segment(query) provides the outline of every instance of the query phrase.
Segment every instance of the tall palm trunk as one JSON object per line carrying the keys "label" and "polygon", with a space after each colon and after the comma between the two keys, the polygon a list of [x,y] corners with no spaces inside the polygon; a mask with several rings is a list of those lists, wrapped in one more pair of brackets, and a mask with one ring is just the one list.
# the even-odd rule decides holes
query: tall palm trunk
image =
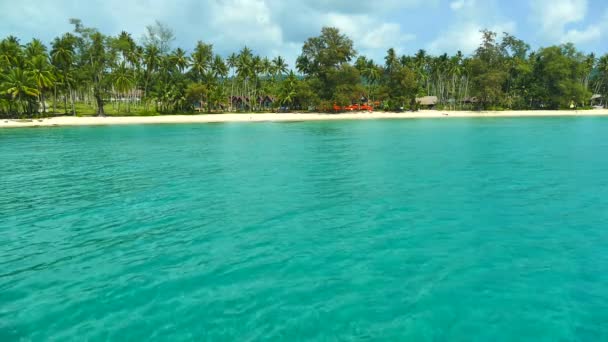
{"label": "tall palm trunk", "polygon": [[231,88],[230,105],[230,112],[234,111],[233,110],[233,106],[234,88],[234,83],[235,81],[234,72],[232,77],[231,84]]}
{"label": "tall palm trunk", "polygon": [[[74,117],[76,114],[75,110],[74,97],[74,93],[71,87],[72,86],[68,84],[68,95],[70,99],[70,102],[72,114]],[[67,113],[67,108],[66,111]]]}
{"label": "tall palm trunk", "polygon": [[17,107],[18,113],[17,113],[19,117],[21,113],[19,113],[19,106],[21,103],[21,93],[19,93],[18,96],[18,100],[17,104],[18,103]]}
{"label": "tall palm trunk", "polygon": [[42,111],[43,115],[46,115],[46,106],[45,99],[43,91],[42,92],[41,90],[40,95],[42,106]]}
{"label": "tall palm trunk", "polygon": [[57,114],[56,113],[57,103],[57,87],[58,86],[54,85],[54,93],[53,110],[53,115]]}
{"label": "tall palm trunk", "polygon": [[97,104],[97,109],[96,114],[99,116],[105,116],[104,106],[103,99],[98,89],[95,89],[94,94],[95,99]]}

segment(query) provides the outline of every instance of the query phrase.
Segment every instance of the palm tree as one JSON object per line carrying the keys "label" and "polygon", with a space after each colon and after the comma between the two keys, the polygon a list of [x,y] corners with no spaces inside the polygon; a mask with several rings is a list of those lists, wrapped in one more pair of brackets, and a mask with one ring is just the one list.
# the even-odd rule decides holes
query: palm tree
{"label": "palm tree", "polygon": [[[134,80],[131,73],[126,65],[125,61],[122,61],[118,67],[114,69],[112,76],[112,82],[115,89],[122,95],[126,93],[131,90],[134,84]],[[130,108],[128,103],[127,108],[127,112],[130,112]],[[120,100],[119,102],[118,110],[120,111]]]}
{"label": "palm tree", "polygon": [[454,106],[458,103],[462,104],[462,86],[463,82],[462,81],[464,72],[463,59],[463,55],[461,51],[458,51],[450,60],[450,64],[451,84],[451,91],[452,97],[455,101]]}
{"label": "palm tree", "polygon": [[608,100],[608,54],[607,54],[599,58],[597,65],[597,70],[599,79],[595,88],[594,93],[599,93],[603,95],[605,101]]}
{"label": "palm tree", "polygon": [[262,74],[266,77],[267,77],[271,74],[274,74],[273,65],[269,58],[267,57],[263,57],[261,61],[261,67],[260,69]]}
{"label": "palm tree", "polygon": [[46,114],[46,103],[44,95],[45,91],[51,88],[55,81],[55,77],[50,64],[46,56],[42,55],[35,55],[28,63],[30,70],[26,73],[31,77],[35,84],[40,97],[40,101],[42,105],[42,112]]}
{"label": "palm tree", "polygon": [[72,108],[72,114],[75,115],[75,110],[73,97],[71,96],[72,92],[71,73],[75,58],[75,51],[76,37],[67,32],[61,38],[57,38],[52,42],[51,59],[52,63],[55,67],[61,73],[63,84],[67,91],[67,94],[64,94],[64,98],[70,97]]}
{"label": "palm tree", "polygon": [[108,82],[104,81],[108,73],[109,67],[115,64],[116,55],[108,48],[108,39],[98,31],[93,31],[90,35],[86,37],[85,51],[84,55],[87,56],[90,63],[87,68],[89,72],[87,81],[91,83],[96,106],[96,114],[99,116],[105,116],[104,104],[104,95],[107,90]]}
{"label": "palm tree", "polygon": [[385,58],[385,69],[388,74],[391,74],[398,65],[399,64],[396,52],[392,47],[387,50],[387,54]]}
{"label": "palm tree", "polygon": [[180,73],[183,73],[185,69],[189,67],[190,63],[190,59],[187,55],[186,57],[186,53],[182,48],[178,48],[172,53],[171,57],[173,64],[176,66]]}
{"label": "palm tree", "polygon": [[130,34],[125,31],[122,31],[117,38],[113,40],[113,44],[116,50],[120,53],[122,61],[126,61],[130,63],[131,55],[136,48],[136,44]]}
{"label": "palm tree", "polygon": [[234,86],[234,85],[236,81],[235,76],[235,69],[237,65],[238,61],[238,57],[235,53],[231,53],[227,59],[227,64],[228,68],[233,72],[231,72],[232,78],[231,83],[230,104],[230,111],[234,110],[233,109]]}
{"label": "palm tree", "polygon": [[282,106],[292,106],[293,103],[297,94],[296,91],[297,82],[297,78],[295,74],[291,71],[287,77],[287,78],[282,81],[281,86],[278,97],[279,101]]}
{"label": "palm tree", "polygon": [[308,57],[304,55],[300,55],[296,60],[296,70],[302,75],[308,74],[309,70],[310,72],[311,63],[310,59]]}
{"label": "palm tree", "polygon": [[430,93],[430,83],[429,81],[430,77],[428,67],[429,62],[429,58],[425,50],[421,49],[414,55],[414,63],[417,74],[420,82],[419,87],[426,90],[426,94]]}
{"label": "palm tree", "polygon": [[272,60],[273,66],[275,70],[279,77],[281,79],[284,73],[285,75],[288,71],[288,65],[284,59],[284,58],[279,55]]}
{"label": "palm tree", "polygon": [[19,65],[20,63],[22,53],[21,48],[16,38],[10,36],[0,41],[0,70]]}
{"label": "palm tree", "polygon": [[381,68],[375,64],[373,60],[368,60],[363,73],[364,77],[368,80],[369,88],[368,93],[368,97],[373,101],[374,96],[373,91],[375,84],[380,80],[381,74]]}
{"label": "palm tree", "polygon": [[367,64],[367,58],[364,56],[359,56],[355,62],[354,67],[361,73],[362,73]]}
{"label": "palm tree", "polygon": [[221,78],[223,82],[223,80],[228,74],[228,68],[226,64],[220,55],[215,55],[213,62],[211,67],[214,78]]}
{"label": "palm tree", "polygon": [[25,55],[27,59],[31,59],[37,56],[45,55],[47,50],[46,46],[38,39],[33,39],[32,41],[25,46]]}
{"label": "palm tree", "polygon": [[16,101],[17,105],[22,105],[23,113],[27,112],[27,106],[22,101],[29,98],[38,96],[39,94],[34,81],[20,68],[12,68],[10,72],[2,77],[2,82],[0,85],[0,94],[8,95],[14,101]]}
{"label": "palm tree", "polygon": [[252,53],[250,49],[245,46],[239,53],[237,59],[237,78],[243,82],[243,89],[242,95],[248,94],[248,82],[252,73],[252,61],[253,57]]}
{"label": "palm tree", "polygon": [[[190,73],[193,80],[198,83],[202,85],[206,79],[208,82],[210,74],[213,55],[213,49],[211,44],[206,44],[201,41],[197,41],[197,45],[191,55],[191,66]],[[202,92],[200,101],[203,102],[204,100]]]}
{"label": "palm tree", "polygon": [[[270,77],[275,75],[274,67],[271,61],[268,57],[262,57],[259,69],[259,74],[264,77],[258,79],[258,86],[261,91],[262,89],[262,96],[264,93],[264,84],[272,88],[274,85],[275,77]],[[256,103],[261,104],[261,101],[259,101],[259,96],[256,96]]]}
{"label": "palm tree", "polygon": [[135,41],[129,33],[125,31],[122,31],[117,38],[111,40],[111,44],[118,54],[117,58],[112,59],[117,63],[114,67],[119,67],[121,63],[125,63],[125,68],[129,74],[128,76],[132,81],[133,86],[129,89],[125,90],[123,94],[127,93],[127,111],[130,111],[130,106],[134,97],[134,90],[141,66],[141,62],[143,50],[137,45]]}
{"label": "palm tree", "polygon": [[[364,56],[359,56],[355,63],[355,67],[359,72],[363,80],[363,84],[367,86],[367,97],[371,99],[373,87],[375,83],[379,80],[381,75],[381,71],[380,67],[376,66],[373,60],[368,59]],[[390,58],[392,63],[395,63],[396,59]],[[393,64],[392,69],[397,68],[397,65]],[[389,59],[389,56],[386,58]]]}
{"label": "palm tree", "polygon": [[[250,97],[250,102],[257,103],[257,99],[259,82],[259,76],[264,70],[264,65],[261,57],[256,55],[252,58],[249,71],[250,73],[250,77],[252,81],[253,89],[252,93]],[[255,110],[255,106],[251,108]]]}
{"label": "palm tree", "polygon": [[210,70],[213,57],[213,50],[212,45],[203,43],[202,41],[199,41],[196,46],[193,53],[191,55],[192,66],[191,69],[192,74],[195,81],[202,84],[204,79],[207,77]]}
{"label": "palm tree", "polygon": [[[145,65],[144,88],[144,98],[148,98],[149,88],[150,82],[153,75],[158,69],[160,65],[161,61],[161,51],[157,46],[153,45],[147,45],[144,50],[143,55],[143,64]],[[147,109],[147,100],[146,102],[146,111]]]}

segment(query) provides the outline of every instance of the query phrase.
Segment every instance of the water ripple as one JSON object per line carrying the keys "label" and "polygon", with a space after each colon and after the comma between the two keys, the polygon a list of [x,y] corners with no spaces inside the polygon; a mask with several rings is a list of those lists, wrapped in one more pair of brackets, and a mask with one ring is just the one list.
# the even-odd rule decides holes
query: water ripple
{"label": "water ripple", "polygon": [[537,119],[431,120],[307,123],[85,127],[0,131],[0,308],[0,340],[285,340],[564,340],[597,341],[608,340],[608,256],[605,252],[608,236],[604,226],[608,219],[608,151],[606,118]]}

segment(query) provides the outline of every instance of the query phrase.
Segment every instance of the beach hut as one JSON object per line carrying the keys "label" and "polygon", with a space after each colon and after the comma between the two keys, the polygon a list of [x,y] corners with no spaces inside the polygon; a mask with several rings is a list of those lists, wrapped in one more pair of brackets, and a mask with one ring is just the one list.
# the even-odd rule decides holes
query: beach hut
{"label": "beach hut", "polygon": [[438,101],[438,97],[436,96],[423,96],[425,97],[416,98],[416,102],[422,107],[433,108],[437,105]]}
{"label": "beach hut", "polygon": [[603,96],[599,94],[594,94],[591,98],[591,106],[597,108],[603,108],[604,106],[603,100]]}
{"label": "beach hut", "polygon": [[466,104],[475,104],[479,103],[479,99],[476,97],[467,97],[463,99],[463,103]]}
{"label": "beach hut", "polygon": [[232,105],[232,107],[238,110],[244,110],[248,108],[250,104],[249,101],[250,103],[249,97],[245,96],[233,96],[229,99]]}
{"label": "beach hut", "polygon": [[268,95],[264,95],[266,96],[258,96],[257,101],[261,108],[271,108],[273,104],[276,100],[275,97]]}
{"label": "beach hut", "polygon": [[204,102],[199,100],[199,101],[194,102],[193,105],[195,111],[200,112],[204,111],[204,107],[205,103]]}

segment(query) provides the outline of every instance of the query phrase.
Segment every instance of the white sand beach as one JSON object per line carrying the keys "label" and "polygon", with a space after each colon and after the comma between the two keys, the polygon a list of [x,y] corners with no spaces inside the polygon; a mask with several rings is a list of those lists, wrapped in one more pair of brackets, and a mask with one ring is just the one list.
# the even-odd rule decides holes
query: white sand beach
{"label": "white sand beach", "polygon": [[390,112],[360,112],[333,114],[319,113],[262,113],[179,115],[150,116],[144,117],[131,116],[119,117],[115,116],[99,117],[82,117],[64,116],[42,119],[29,119],[25,120],[5,119],[0,119],[0,128],[35,127],[69,126],[108,125],[148,124],[210,123],[247,122],[284,122],[307,121],[354,120],[387,119],[414,119],[437,118],[461,118],[465,117],[476,118],[515,117],[540,117],[563,116],[608,116],[608,109],[601,110],[571,111],[560,110],[548,111],[484,111],[480,112],[466,111],[438,111],[430,110],[426,111],[398,113]]}

